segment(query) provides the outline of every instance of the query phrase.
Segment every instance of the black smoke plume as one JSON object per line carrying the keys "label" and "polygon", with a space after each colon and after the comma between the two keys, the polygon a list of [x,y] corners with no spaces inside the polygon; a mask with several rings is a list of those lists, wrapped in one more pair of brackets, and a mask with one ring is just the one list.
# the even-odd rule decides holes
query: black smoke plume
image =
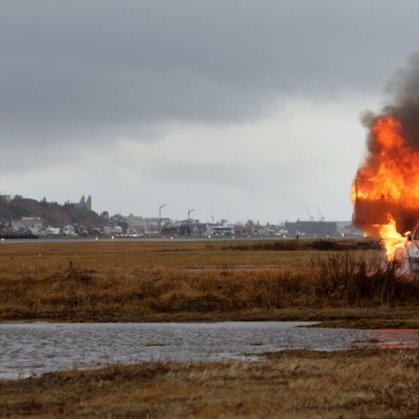
{"label": "black smoke plume", "polygon": [[[359,191],[368,190],[381,164],[380,146],[375,136],[373,128],[378,118],[385,116],[391,116],[401,123],[401,134],[409,147],[419,153],[419,52],[411,56],[406,66],[395,73],[387,89],[390,99],[378,115],[368,110],[362,114],[361,121],[367,129],[367,145],[369,153],[365,162],[358,170],[354,182],[355,197],[354,206],[353,223],[367,232],[375,234],[380,225],[387,224],[390,217],[396,221],[397,230],[402,233],[413,229],[419,220],[419,200],[412,205],[412,200],[405,199],[412,196],[412,185],[406,185],[400,189],[400,198],[396,200],[383,195],[379,198],[363,197],[359,198]],[[392,160],[398,162],[400,157],[396,150]],[[418,168],[409,168],[416,171],[410,175],[416,175]]]}
{"label": "black smoke plume", "polygon": [[403,125],[403,136],[411,147],[416,150],[419,150],[419,52],[415,52],[410,58],[406,67],[397,71],[387,89],[392,97],[391,103],[383,108],[383,114],[394,116]]}

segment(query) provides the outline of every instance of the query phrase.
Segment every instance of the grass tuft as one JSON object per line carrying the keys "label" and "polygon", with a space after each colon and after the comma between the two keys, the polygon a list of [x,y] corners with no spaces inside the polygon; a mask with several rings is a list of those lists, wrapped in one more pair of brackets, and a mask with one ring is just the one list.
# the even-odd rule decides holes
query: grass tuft
{"label": "grass tuft", "polygon": [[317,299],[340,304],[357,305],[404,304],[410,303],[417,304],[419,300],[419,291],[401,272],[400,261],[384,261],[380,258],[368,258],[363,254],[356,254],[349,252],[331,254],[325,258],[318,258],[312,261],[314,286],[314,292]]}

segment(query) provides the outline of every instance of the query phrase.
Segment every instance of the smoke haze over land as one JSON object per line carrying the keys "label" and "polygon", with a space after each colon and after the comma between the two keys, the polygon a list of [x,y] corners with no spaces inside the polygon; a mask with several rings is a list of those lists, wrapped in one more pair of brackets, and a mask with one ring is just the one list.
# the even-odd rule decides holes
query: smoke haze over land
{"label": "smoke haze over land", "polygon": [[[344,4],[331,1],[216,0],[195,2],[185,0],[113,1],[108,0],[40,1],[6,1],[0,3],[0,143],[2,158],[0,169],[1,192],[61,201],[78,199],[81,194],[93,194],[94,209],[156,216],[158,203],[169,202],[164,215],[185,219],[186,207],[196,208],[196,217],[234,220],[252,218],[263,222],[306,217],[305,206],[317,216],[315,209],[319,205],[327,219],[350,219],[349,190],[353,174],[362,159],[364,134],[358,116],[364,108],[380,109],[383,89],[391,76],[417,48],[419,5],[414,1],[359,0]],[[417,64],[410,65],[406,84],[395,81],[397,99],[394,111],[409,122],[415,119],[402,105],[410,101],[418,105]],[[418,138],[415,124],[406,123],[412,138]]]}

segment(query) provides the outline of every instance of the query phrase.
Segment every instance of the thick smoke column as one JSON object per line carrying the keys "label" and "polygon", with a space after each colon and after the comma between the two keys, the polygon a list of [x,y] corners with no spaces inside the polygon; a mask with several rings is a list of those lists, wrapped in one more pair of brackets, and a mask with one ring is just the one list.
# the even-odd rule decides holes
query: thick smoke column
{"label": "thick smoke column", "polygon": [[406,68],[398,72],[393,79],[389,89],[392,98],[391,103],[385,106],[380,114],[374,114],[366,111],[361,120],[368,131],[367,143],[368,153],[365,163],[358,169],[352,188],[352,200],[354,204],[353,222],[364,231],[381,237],[385,244],[391,239],[400,241],[403,233],[414,228],[419,219],[419,54],[415,54],[410,60]]}
{"label": "thick smoke column", "polygon": [[386,106],[382,112],[386,115],[391,115],[402,124],[402,134],[408,144],[415,150],[419,150],[419,53],[415,53],[409,60],[407,67],[398,71],[388,89],[393,96],[393,103]]}
{"label": "thick smoke column", "polygon": [[419,150],[419,51],[411,56],[406,67],[397,71],[386,90],[391,95],[391,103],[385,105],[380,114],[375,114],[369,110],[364,112],[361,117],[361,122],[369,130],[367,141],[368,149],[371,155],[377,154],[379,150],[377,146],[373,131],[373,126],[376,119],[385,116],[392,116],[402,124],[402,135],[406,142],[415,150]]}

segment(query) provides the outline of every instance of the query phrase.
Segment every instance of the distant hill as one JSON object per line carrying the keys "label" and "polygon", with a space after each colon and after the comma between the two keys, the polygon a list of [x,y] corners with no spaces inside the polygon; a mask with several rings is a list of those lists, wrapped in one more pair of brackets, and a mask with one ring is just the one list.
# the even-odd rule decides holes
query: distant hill
{"label": "distant hill", "polygon": [[40,217],[46,220],[50,224],[54,226],[72,224],[76,224],[83,225],[88,228],[100,227],[106,224],[106,219],[95,212],[79,205],[71,203],[66,203],[62,205],[55,202],[47,202],[45,199],[40,202],[34,199],[25,198],[18,195],[12,198],[7,198],[0,195],[0,218],[4,223],[14,218],[29,217]]}

